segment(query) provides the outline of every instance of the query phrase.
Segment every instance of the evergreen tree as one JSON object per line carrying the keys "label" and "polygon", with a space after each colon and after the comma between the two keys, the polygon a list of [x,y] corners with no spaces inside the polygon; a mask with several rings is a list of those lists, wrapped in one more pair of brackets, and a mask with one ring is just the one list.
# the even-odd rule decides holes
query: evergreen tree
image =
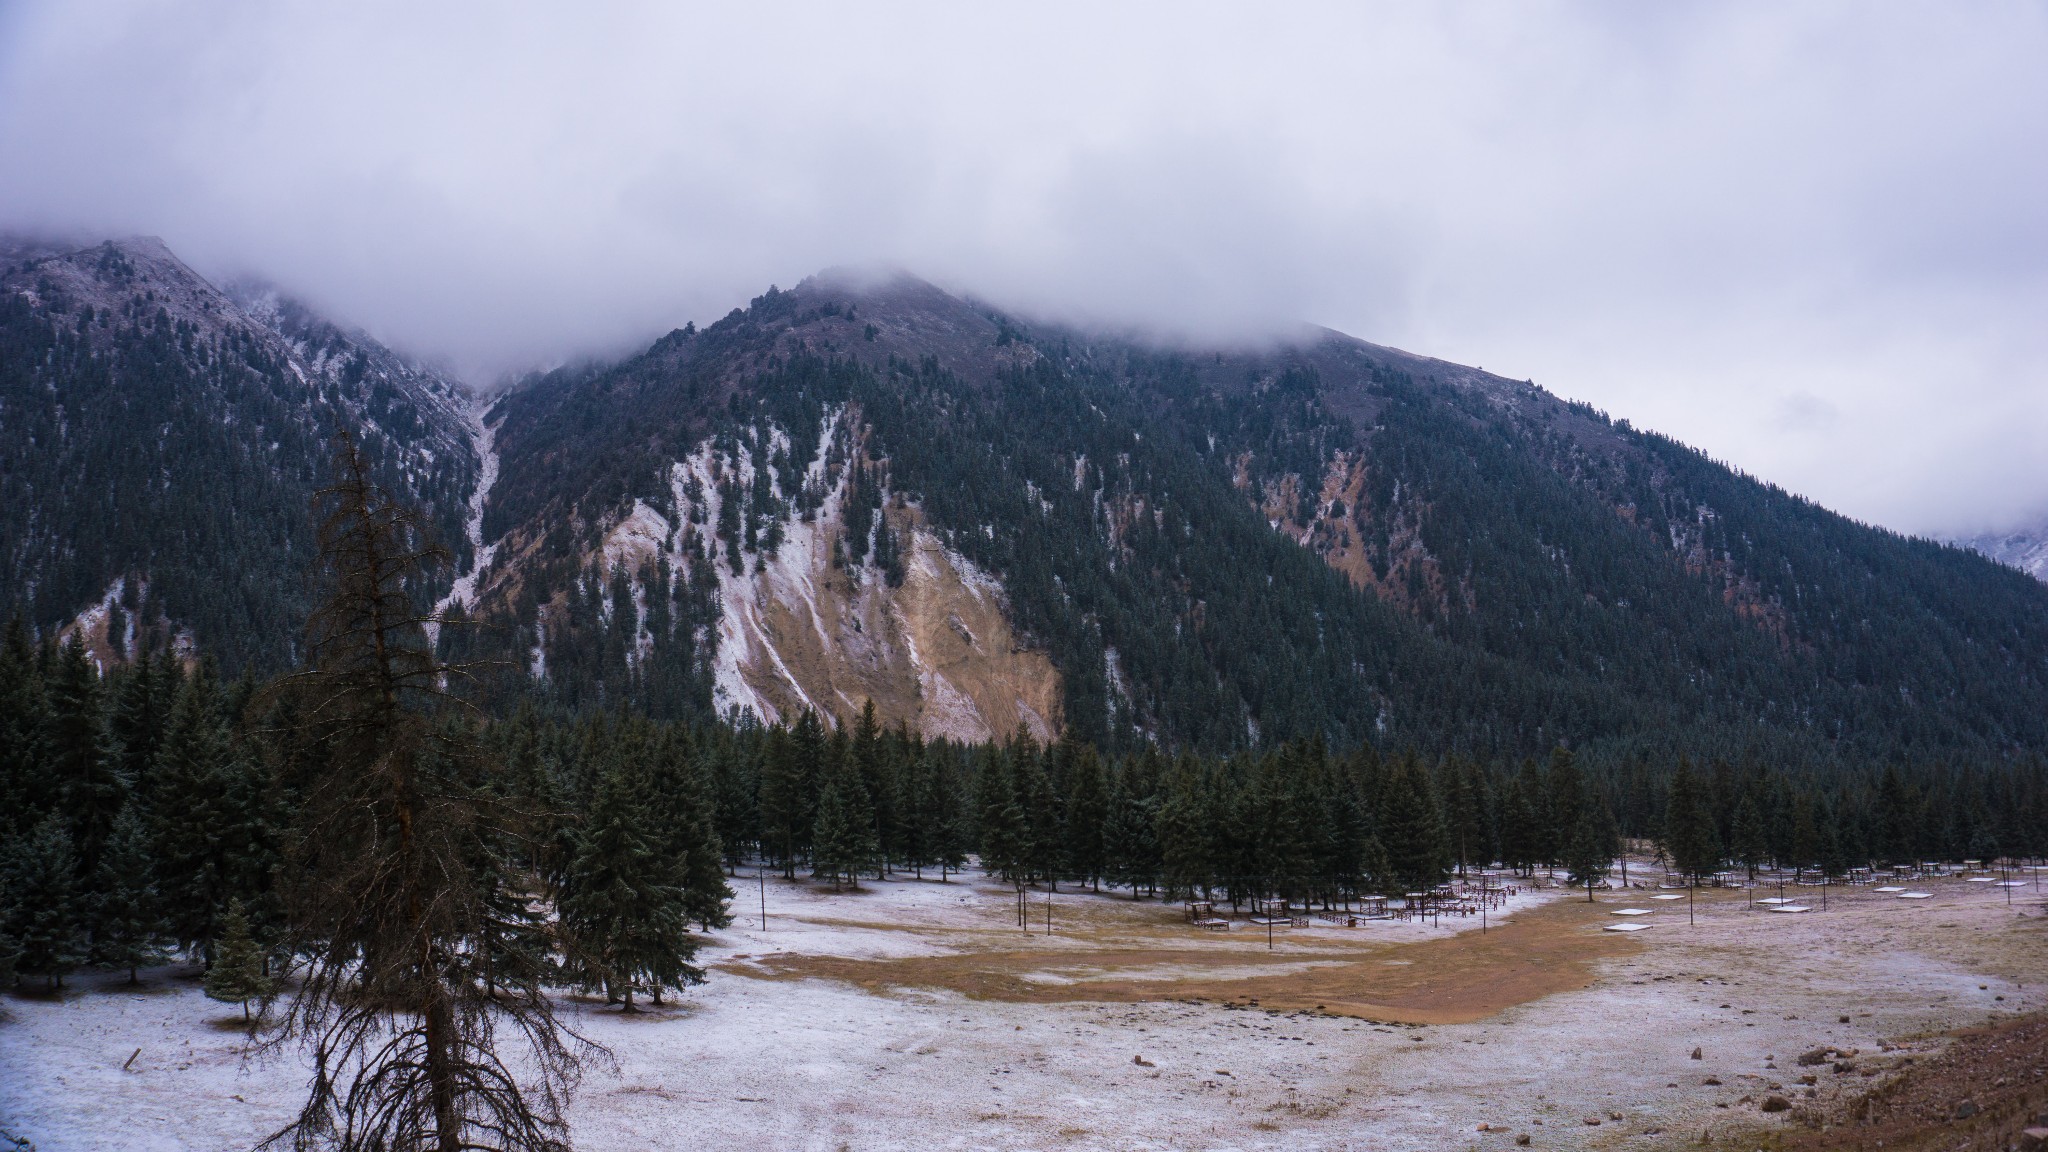
{"label": "evergreen tree", "polygon": [[217,689],[209,669],[205,669],[186,679],[171,710],[148,798],[159,893],[169,933],[175,943],[209,957],[231,889],[222,851],[228,818],[228,737],[218,715]]}
{"label": "evergreen tree", "polygon": [[978,764],[976,802],[977,826],[980,863],[985,873],[1019,884],[1023,883],[1029,832],[1022,806],[1018,803],[1010,758],[997,748],[985,746],[976,752]]}
{"label": "evergreen tree", "polygon": [[926,747],[921,758],[926,766],[922,779],[928,792],[920,807],[929,827],[926,833],[926,860],[939,866],[943,882],[949,871],[958,872],[965,866],[971,834],[967,797],[959,757],[950,747],[936,748]]}
{"label": "evergreen tree", "polygon": [[44,689],[35,651],[19,618],[13,619],[0,639],[0,842],[10,842],[24,836],[55,806],[54,782],[48,776],[45,742],[49,726]]}
{"label": "evergreen tree", "polygon": [[204,992],[209,998],[223,1002],[241,1004],[245,1020],[251,1020],[249,1005],[250,1000],[265,1001],[273,994],[275,983],[267,974],[267,961],[252,933],[241,903],[238,899],[231,901],[222,919],[222,931],[215,963],[208,969],[204,982]]}
{"label": "evergreen tree", "polygon": [[902,838],[899,769],[882,734],[873,700],[868,699],[852,726],[847,754],[870,806],[870,816],[881,873],[886,876],[892,859],[897,858]]}
{"label": "evergreen tree", "polygon": [[61,988],[63,978],[84,959],[83,918],[75,858],[66,821],[60,813],[50,813],[29,834],[13,843],[5,864],[6,887],[11,896],[3,929],[15,956],[14,969],[19,976],[43,977],[50,989]]}
{"label": "evergreen tree", "polygon": [[106,728],[99,674],[87,656],[81,637],[75,632],[61,649],[54,676],[49,685],[47,752],[50,758],[49,771],[59,783],[81,879],[92,875],[114,820],[127,798],[127,785],[119,774]]}
{"label": "evergreen tree", "polygon": [[325,589],[308,627],[309,667],[278,686],[276,710],[294,719],[279,755],[280,792],[293,798],[279,883],[284,927],[278,950],[303,961],[280,1039],[303,1043],[313,1075],[297,1120],[276,1138],[306,1149],[341,1134],[352,1145],[454,1152],[484,1141],[507,1152],[559,1149],[566,1126],[560,1111],[578,1062],[537,979],[487,981],[490,888],[478,871],[501,862],[492,847],[528,832],[525,814],[507,800],[499,772],[461,725],[440,721],[448,702],[441,686],[463,672],[435,660],[418,604],[447,554],[432,546],[428,525],[373,480],[371,464],[350,433],[338,431],[333,483],[319,495],[319,582]]}
{"label": "evergreen tree", "polygon": [[723,871],[723,850],[718,837],[710,790],[703,764],[690,750],[684,738],[673,734],[651,743],[648,805],[660,837],[660,848],[679,868],[690,918],[707,931],[731,923],[727,905],[732,896]]}
{"label": "evergreen tree", "polygon": [[1796,869],[1802,870],[1814,867],[1819,863],[1821,854],[1821,836],[1811,797],[1802,791],[1794,799],[1792,809],[1792,827],[1789,862]]}
{"label": "evergreen tree", "polygon": [[1688,761],[1683,756],[1669,783],[1664,832],[1664,846],[1674,865],[1694,883],[1714,870],[1720,859],[1711,813],[1700,790],[1701,786]]}
{"label": "evergreen tree", "polygon": [[167,648],[150,657],[138,659],[121,680],[109,718],[109,730],[117,755],[118,770],[135,794],[147,798],[151,792],[150,780],[168,724],[170,711],[183,677],[179,663]]}
{"label": "evergreen tree", "polygon": [[770,729],[765,747],[760,790],[760,804],[766,853],[783,863],[785,877],[794,879],[796,862],[808,853],[815,820],[820,757],[823,744],[821,726],[814,713],[806,709],[789,729]]}
{"label": "evergreen tree", "polygon": [[92,882],[90,928],[92,961],[105,968],[128,970],[130,985],[138,982],[137,968],[162,960],[163,915],[154,881],[148,831],[134,803],[129,804],[116,819]]}
{"label": "evergreen tree", "polygon": [[1163,778],[1155,823],[1164,885],[1170,897],[1207,893],[1217,878],[1215,838],[1209,818],[1204,775],[1201,764],[1191,755],[1178,756]]}
{"label": "evergreen tree", "polygon": [[1754,881],[1757,870],[1766,857],[1768,850],[1763,819],[1752,793],[1746,790],[1737,805],[1732,825],[1730,848],[1732,857],[1744,867],[1750,880]]}
{"label": "evergreen tree", "polygon": [[662,855],[641,801],[642,789],[617,766],[604,776],[558,902],[561,924],[569,943],[566,974],[584,988],[603,988],[608,1000],[633,1013],[635,990],[648,989],[657,1005],[663,989],[702,983],[703,971],[690,963],[699,945],[688,929],[688,901],[678,863]]}
{"label": "evergreen tree", "polygon": [[1437,884],[1451,865],[1440,810],[1421,766],[1412,755],[1403,757],[1385,779],[1379,807],[1381,814],[1379,836],[1385,847],[1392,878],[1403,885],[1425,888]]}
{"label": "evergreen tree", "polygon": [[1565,862],[1572,884],[1586,888],[1589,902],[1593,900],[1593,889],[1605,880],[1612,861],[1613,819],[1610,810],[1603,804],[1587,799],[1576,805],[1578,818],[1568,845]]}
{"label": "evergreen tree", "polygon": [[1545,776],[1547,821],[1545,839],[1549,848],[1546,863],[1568,863],[1567,857],[1571,849],[1571,841],[1581,823],[1581,809],[1585,801],[1584,781],[1573,753],[1561,743],[1552,748],[1548,770]]}
{"label": "evergreen tree", "polygon": [[1065,849],[1066,866],[1078,881],[1100,891],[1100,882],[1107,870],[1106,838],[1109,798],[1101,760],[1092,746],[1067,740],[1071,746],[1067,754]]}
{"label": "evergreen tree", "polygon": [[1526,784],[1531,773],[1527,772],[1509,778],[1501,819],[1502,860],[1520,874],[1529,875],[1540,858],[1542,838],[1537,815]]}
{"label": "evergreen tree", "polygon": [[813,836],[812,865],[814,876],[831,879],[836,886],[850,882],[857,888],[861,874],[876,869],[880,857],[874,825],[874,815],[858,765],[851,760],[849,742],[842,733],[836,733],[826,750],[822,771],[824,779],[818,801]]}
{"label": "evergreen tree", "polygon": [[1157,883],[1159,872],[1159,847],[1157,838],[1156,799],[1151,793],[1156,776],[1147,772],[1152,754],[1149,750],[1124,762],[1114,773],[1108,798],[1104,837],[1108,873],[1113,883],[1129,885],[1133,899],[1139,898],[1141,887],[1148,888]]}

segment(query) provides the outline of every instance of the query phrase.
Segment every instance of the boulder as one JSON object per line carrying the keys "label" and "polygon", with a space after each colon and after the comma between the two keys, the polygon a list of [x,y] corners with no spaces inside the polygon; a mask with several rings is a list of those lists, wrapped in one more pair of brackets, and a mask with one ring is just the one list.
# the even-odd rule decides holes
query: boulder
{"label": "boulder", "polygon": [[1762,1111],[1768,1113],[1776,1113],[1789,1111],[1792,1106],[1789,1100],[1780,1095],[1773,1094],[1766,1097],[1761,1106]]}

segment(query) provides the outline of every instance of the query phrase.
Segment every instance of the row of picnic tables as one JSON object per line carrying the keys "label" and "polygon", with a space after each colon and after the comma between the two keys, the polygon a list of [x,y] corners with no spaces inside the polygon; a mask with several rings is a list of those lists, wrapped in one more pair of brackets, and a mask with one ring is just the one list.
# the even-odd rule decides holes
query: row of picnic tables
{"label": "row of picnic tables", "polygon": [[[1440,885],[1432,889],[1403,893],[1397,906],[1393,897],[1377,895],[1359,896],[1340,908],[1297,908],[1284,901],[1257,906],[1246,922],[1259,927],[1310,927],[1316,920],[1332,926],[1356,927],[1373,920],[1417,919],[1447,915],[1478,915],[1484,910],[1498,908],[1521,890],[1519,885],[1489,879],[1478,883],[1465,882]],[[1190,900],[1185,902],[1186,917],[1193,926],[1215,931],[1228,931],[1233,921],[1217,912],[1214,900]]]}

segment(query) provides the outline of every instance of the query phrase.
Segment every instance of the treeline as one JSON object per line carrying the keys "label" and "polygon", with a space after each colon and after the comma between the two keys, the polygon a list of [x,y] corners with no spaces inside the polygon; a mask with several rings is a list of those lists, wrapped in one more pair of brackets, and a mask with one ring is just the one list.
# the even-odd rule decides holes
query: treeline
{"label": "treeline", "polygon": [[[494,924],[508,963],[545,963],[555,984],[605,989],[618,1001],[695,982],[696,933],[728,923],[729,877],[748,864],[841,885],[902,873],[945,880],[970,865],[1009,884],[1127,890],[1132,897],[1333,903],[1426,887],[1469,868],[1564,869],[1580,884],[1602,880],[1625,838],[1654,842],[1683,874],[1772,865],[1842,873],[1862,865],[2048,854],[2048,769],[2037,759],[1992,772],[1897,764],[1861,774],[1798,774],[1721,761],[1586,766],[1561,746],[1543,760],[1495,761],[1383,751],[1365,743],[1339,753],[1315,738],[1228,756],[1170,755],[1150,746],[1112,757],[1073,737],[1044,745],[1021,733],[1004,742],[967,747],[879,724],[872,705],[846,723],[806,713],[790,725],[661,723],[635,714],[519,711],[502,722],[443,719],[477,755],[477,787],[531,818],[496,847]],[[55,982],[82,965],[132,970],[179,953],[212,962],[237,915],[259,945],[280,939],[278,883],[297,790],[289,721],[272,695],[158,654],[100,675],[80,645],[31,644],[18,626],[0,644],[0,814],[6,833],[0,958],[17,976]]]}
{"label": "treeline", "polygon": [[[223,684],[209,660],[189,669],[161,650],[102,676],[80,643],[34,645],[15,623],[0,645],[0,979],[37,978],[54,988],[81,966],[135,971],[181,954],[209,966],[255,965],[208,985],[257,991],[286,956],[287,888],[325,830],[302,819],[301,802],[328,778],[326,749],[305,746],[295,697],[247,678]],[[427,756],[433,770],[474,803],[517,815],[476,847],[471,864],[489,897],[482,916],[486,975],[541,972],[546,983],[604,991],[617,1002],[698,982],[694,933],[727,924],[716,798],[705,789],[692,730],[632,718],[537,730],[523,718],[489,727],[460,714],[439,718],[436,749],[478,749],[477,754]]]}

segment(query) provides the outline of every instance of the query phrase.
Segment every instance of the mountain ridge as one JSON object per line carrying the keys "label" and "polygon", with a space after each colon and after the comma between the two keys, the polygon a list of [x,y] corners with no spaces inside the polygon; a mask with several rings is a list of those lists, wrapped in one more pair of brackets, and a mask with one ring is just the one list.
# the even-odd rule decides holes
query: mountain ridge
{"label": "mountain ridge", "polygon": [[[61,607],[17,545],[9,555],[11,607],[42,629],[97,611],[182,624],[191,608],[124,602],[151,563],[232,575],[261,616],[219,614],[193,633],[200,646],[273,668],[290,657],[319,427],[340,418],[370,431],[400,497],[420,503],[451,547],[456,563],[421,591],[488,626],[436,638],[507,670],[481,691],[493,707],[535,698],[571,711],[627,706],[678,718],[737,714],[787,722],[796,711],[853,712],[874,698],[888,720],[960,739],[996,738],[1019,726],[1043,739],[1065,732],[1114,748],[1135,742],[1227,749],[1310,735],[1523,755],[1566,738],[1614,756],[1716,748],[1716,755],[1816,756],[2002,755],[2044,745],[2048,603],[2039,584],[1970,553],[1860,524],[1529,383],[1310,327],[1258,347],[1172,346],[1029,320],[905,275],[861,279],[830,270],[614,360],[534,374],[487,400],[268,290],[212,287],[167,253],[136,241],[65,250],[15,247],[0,274],[5,397],[44,422],[0,418],[0,443],[12,460],[62,438],[60,404],[43,398],[99,396],[104,416],[130,434],[165,425],[212,429],[245,486],[283,449],[251,429],[291,428],[292,461],[271,467],[260,518],[203,516],[171,534],[125,520],[128,551],[106,550],[70,576]],[[196,512],[175,437],[145,437],[176,483],[134,490],[136,506]],[[19,507],[54,520],[91,494],[10,472]],[[147,387],[105,392],[116,344],[130,367],[149,349]],[[73,463],[118,471],[123,450],[113,437]]]}

